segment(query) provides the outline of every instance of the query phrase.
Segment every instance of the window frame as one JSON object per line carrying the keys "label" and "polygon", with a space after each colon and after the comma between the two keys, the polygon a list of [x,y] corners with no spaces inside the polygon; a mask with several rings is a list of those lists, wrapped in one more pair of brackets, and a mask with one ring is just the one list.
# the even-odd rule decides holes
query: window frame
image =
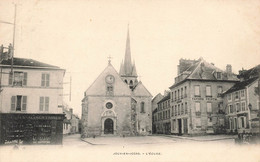
{"label": "window frame", "polygon": [[200,85],[195,85],[194,88],[194,96],[196,97],[200,97],[201,95],[200,89]]}

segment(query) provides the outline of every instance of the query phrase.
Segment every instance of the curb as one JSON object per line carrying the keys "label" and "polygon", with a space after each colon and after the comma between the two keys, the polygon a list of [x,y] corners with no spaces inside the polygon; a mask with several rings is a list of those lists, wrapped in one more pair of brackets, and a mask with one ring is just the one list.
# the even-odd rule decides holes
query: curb
{"label": "curb", "polygon": [[215,139],[210,139],[206,140],[194,139],[186,137],[171,136],[164,135],[164,137],[172,138],[176,138],[189,140],[194,141],[204,142],[213,141],[217,141],[229,139],[236,139],[232,137],[227,138]]}

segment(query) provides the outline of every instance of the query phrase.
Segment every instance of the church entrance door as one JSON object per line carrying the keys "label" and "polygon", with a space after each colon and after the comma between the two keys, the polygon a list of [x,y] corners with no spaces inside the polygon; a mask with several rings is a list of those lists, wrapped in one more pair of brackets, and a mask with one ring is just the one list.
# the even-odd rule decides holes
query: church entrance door
{"label": "church entrance door", "polygon": [[114,133],[113,130],[113,126],[114,124],[112,119],[109,118],[105,120],[104,125],[104,134],[113,134]]}

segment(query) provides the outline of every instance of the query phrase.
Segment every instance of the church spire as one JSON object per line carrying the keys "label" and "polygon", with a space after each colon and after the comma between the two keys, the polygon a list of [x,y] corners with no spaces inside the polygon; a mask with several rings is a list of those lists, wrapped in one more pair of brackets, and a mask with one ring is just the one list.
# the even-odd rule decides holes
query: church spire
{"label": "church spire", "polygon": [[128,26],[127,37],[126,44],[125,55],[124,62],[124,66],[125,74],[127,75],[131,75],[132,71],[132,65],[131,56],[130,43],[129,28],[129,23]]}

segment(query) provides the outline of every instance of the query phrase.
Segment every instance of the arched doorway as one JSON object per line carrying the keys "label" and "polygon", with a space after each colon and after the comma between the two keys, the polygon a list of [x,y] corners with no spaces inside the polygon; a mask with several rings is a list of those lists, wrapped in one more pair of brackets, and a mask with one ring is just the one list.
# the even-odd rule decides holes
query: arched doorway
{"label": "arched doorway", "polygon": [[105,120],[104,125],[104,134],[113,134],[114,132],[114,131],[113,127],[114,123],[112,119],[109,118]]}

